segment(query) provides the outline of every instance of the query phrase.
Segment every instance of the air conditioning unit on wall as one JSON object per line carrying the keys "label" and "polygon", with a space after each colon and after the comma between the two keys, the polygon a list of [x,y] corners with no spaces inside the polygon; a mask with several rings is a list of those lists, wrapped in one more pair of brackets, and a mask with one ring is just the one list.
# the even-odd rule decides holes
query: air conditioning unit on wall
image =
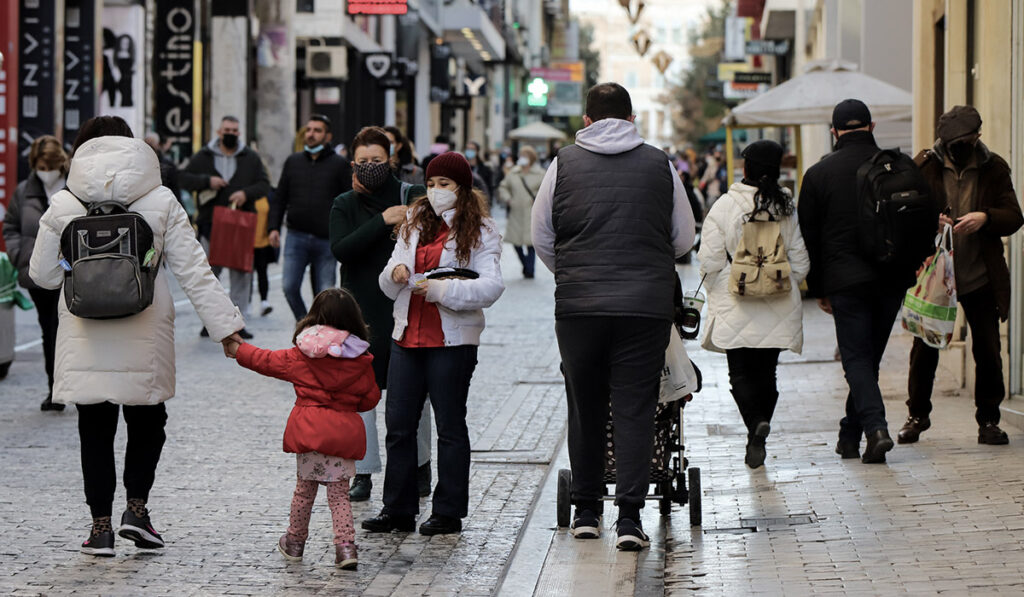
{"label": "air conditioning unit on wall", "polygon": [[323,78],[348,79],[348,65],[347,46],[306,46],[306,78]]}

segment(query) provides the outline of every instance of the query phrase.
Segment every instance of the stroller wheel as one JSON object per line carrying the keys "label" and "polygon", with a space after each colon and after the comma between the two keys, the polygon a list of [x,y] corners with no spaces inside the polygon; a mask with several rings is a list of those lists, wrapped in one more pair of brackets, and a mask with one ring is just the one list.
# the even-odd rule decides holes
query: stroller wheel
{"label": "stroller wheel", "polygon": [[675,489],[673,495],[673,501],[680,505],[687,505],[689,496],[687,491],[686,478],[685,472],[680,471],[676,473],[674,480],[675,484]]}
{"label": "stroller wheel", "polygon": [[690,522],[691,526],[701,526],[702,522],[701,495],[701,488],[700,469],[696,467],[692,467],[688,469],[689,477],[689,508]]}
{"label": "stroller wheel", "polygon": [[571,522],[570,517],[571,512],[570,493],[570,488],[572,476],[571,471],[567,469],[561,469],[558,471],[557,488],[557,504],[556,502],[557,524],[560,527],[569,527]]}
{"label": "stroller wheel", "polygon": [[673,483],[669,480],[664,482],[659,485],[659,492],[661,496],[659,500],[659,511],[662,516],[667,516],[671,515],[672,497],[674,493]]}

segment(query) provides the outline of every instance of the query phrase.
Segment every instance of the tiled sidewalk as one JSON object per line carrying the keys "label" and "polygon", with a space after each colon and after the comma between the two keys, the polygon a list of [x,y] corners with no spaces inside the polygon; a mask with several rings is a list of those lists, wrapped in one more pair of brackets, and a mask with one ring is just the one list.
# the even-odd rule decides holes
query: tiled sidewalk
{"label": "tiled sidewalk", "polygon": [[[931,428],[916,445],[897,445],[885,465],[866,465],[857,460],[842,461],[833,451],[846,392],[841,365],[830,360],[835,338],[829,332],[831,321],[809,301],[804,305],[809,349],[804,357],[789,358],[779,369],[781,397],[772,425],[766,467],[752,471],[743,464],[745,430],[729,393],[725,355],[695,354],[708,380],[706,391],[687,409],[686,430],[691,465],[702,467],[704,528],[686,527],[686,511],[673,512],[666,548],[665,588],[667,594],[772,595],[844,594],[871,595],[957,595],[1024,594],[1024,434],[1009,425],[1010,446],[978,446],[973,404],[966,391],[958,391],[951,373],[939,370]],[[883,363],[882,385],[892,437],[907,416],[904,401],[910,338],[902,332],[895,332]],[[765,526],[746,519],[757,517],[777,518]],[[803,524],[786,525],[785,516]]]}

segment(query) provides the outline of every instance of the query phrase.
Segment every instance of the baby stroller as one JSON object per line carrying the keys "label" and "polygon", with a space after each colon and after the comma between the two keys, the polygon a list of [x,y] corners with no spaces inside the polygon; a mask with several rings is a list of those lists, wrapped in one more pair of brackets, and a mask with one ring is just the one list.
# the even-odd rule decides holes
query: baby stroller
{"label": "baby stroller", "polygon": [[[657,405],[655,415],[654,447],[651,464],[650,481],[656,490],[648,494],[647,500],[658,500],[660,515],[670,516],[672,504],[689,505],[689,517],[691,526],[700,526],[702,521],[700,468],[690,467],[684,451],[683,422],[683,411],[687,400],[678,400]],[[559,527],[568,527],[571,522],[571,509],[570,492],[572,473],[567,469],[559,469],[557,483],[557,523]],[[696,312],[697,322],[693,322],[693,309],[684,306],[683,293],[677,277],[675,325],[682,338],[694,338],[699,328],[699,311]],[[604,483],[610,486],[616,484],[616,473],[612,422],[610,412],[606,429],[606,445]],[[702,384],[701,372],[694,363],[694,371],[697,377],[697,388],[695,393],[700,391]],[[614,495],[606,495],[604,499],[614,499]]]}

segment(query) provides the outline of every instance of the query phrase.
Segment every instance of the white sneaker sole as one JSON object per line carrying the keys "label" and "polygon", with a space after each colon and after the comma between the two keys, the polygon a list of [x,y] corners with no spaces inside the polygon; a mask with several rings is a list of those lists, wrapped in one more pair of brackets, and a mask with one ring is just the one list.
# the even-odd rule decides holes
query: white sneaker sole
{"label": "white sneaker sole", "polygon": [[620,537],[616,541],[616,548],[623,551],[638,551],[650,545],[649,540],[636,536],[629,535]]}
{"label": "white sneaker sole", "polygon": [[133,541],[138,548],[151,549],[158,549],[166,547],[163,541],[160,537],[155,536],[145,529],[132,525],[121,525],[117,530],[117,534],[126,539]]}
{"label": "white sneaker sole", "polygon": [[93,556],[104,557],[115,557],[115,552],[112,547],[98,548],[85,547],[81,547],[80,551],[84,554]]}
{"label": "white sneaker sole", "polygon": [[596,539],[600,537],[600,527],[590,526],[581,526],[572,528],[569,530],[575,539]]}

